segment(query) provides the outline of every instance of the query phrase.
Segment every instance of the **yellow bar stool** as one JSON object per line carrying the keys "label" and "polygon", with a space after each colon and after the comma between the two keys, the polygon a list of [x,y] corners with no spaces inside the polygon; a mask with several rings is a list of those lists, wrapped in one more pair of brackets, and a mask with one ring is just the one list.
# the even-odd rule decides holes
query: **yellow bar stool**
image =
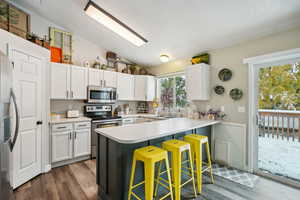
{"label": "yellow bar stool", "polygon": [[[203,173],[208,170],[210,170],[210,174],[212,183],[214,183],[214,181],[212,173],[212,168],[210,152],[209,146],[208,137],[206,136],[195,134],[188,134],[190,135],[186,135],[184,138],[185,141],[191,144],[192,156],[193,162],[194,164],[196,160],[195,172],[197,177],[197,181],[198,191],[200,194],[202,191],[202,173]],[[206,146],[206,151],[207,155],[208,163],[202,161],[202,144],[205,144]],[[203,170],[203,166],[204,164],[205,168]]]}
{"label": "yellow bar stool", "polygon": [[[193,164],[192,159],[191,148],[189,143],[184,141],[173,139],[174,140],[169,140],[162,143],[163,150],[164,149],[170,152],[171,152],[172,163],[171,167],[173,184],[175,191],[175,198],[176,200],[180,200],[181,198],[181,188],[188,183],[192,181],[194,190],[194,194],[196,198],[197,197],[193,170]],[[182,173],[187,175],[191,177],[185,182],[181,184],[181,177]],[[189,158],[183,161],[182,160],[182,153],[184,152],[188,154],[187,156]],[[181,166],[185,164],[189,165],[187,167]],[[161,172],[160,171],[160,167],[159,169],[159,173],[163,173]],[[159,180],[157,180],[158,182],[159,184]],[[157,192],[157,187],[156,190]]]}
{"label": "yellow bar stool", "polygon": [[[136,199],[141,200],[141,198],[136,195],[137,194],[133,192],[134,189],[143,184],[145,184],[145,200],[151,200],[153,199],[154,189],[154,183],[155,165],[158,161],[159,162],[165,161],[167,175],[168,177],[167,185],[161,183],[162,187],[163,186],[170,191],[169,192],[161,198],[160,199],[160,200],[164,199],[170,195],[172,200],[173,200],[173,197],[171,180],[169,164],[167,151],[157,147],[153,146],[148,146],[146,147],[140,148],[135,150],[134,152],[132,164],[132,168],[128,196],[128,200],[130,200],[133,195]],[[144,164],[144,174],[145,180],[141,182],[134,185],[134,179],[136,164],[137,161],[142,161]],[[160,174],[158,174],[159,178]]]}

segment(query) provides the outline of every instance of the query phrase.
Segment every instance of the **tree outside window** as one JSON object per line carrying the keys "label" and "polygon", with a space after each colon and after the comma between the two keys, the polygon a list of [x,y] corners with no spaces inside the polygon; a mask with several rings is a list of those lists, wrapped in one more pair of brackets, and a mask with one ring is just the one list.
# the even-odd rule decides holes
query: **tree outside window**
{"label": "tree outside window", "polygon": [[160,98],[162,105],[163,108],[171,109],[172,108],[182,108],[186,106],[187,102],[186,92],[185,81],[185,76],[181,75],[177,75],[179,76],[166,77],[162,78],[159,79]]}

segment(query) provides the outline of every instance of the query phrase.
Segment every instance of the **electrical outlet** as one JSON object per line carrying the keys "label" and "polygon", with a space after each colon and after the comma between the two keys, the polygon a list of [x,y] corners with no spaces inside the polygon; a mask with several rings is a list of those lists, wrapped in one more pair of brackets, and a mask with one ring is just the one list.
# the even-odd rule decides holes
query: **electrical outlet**
{"label": "electrical outlet", "polygon": [[243,113],[245,112],[245,107],[243,106],[238,106],[238,112]]}
{"label": "electrical outlet", "polygon": [[225,106],[221,106],[220,109],[221,112],[224,112],[225,110]]}

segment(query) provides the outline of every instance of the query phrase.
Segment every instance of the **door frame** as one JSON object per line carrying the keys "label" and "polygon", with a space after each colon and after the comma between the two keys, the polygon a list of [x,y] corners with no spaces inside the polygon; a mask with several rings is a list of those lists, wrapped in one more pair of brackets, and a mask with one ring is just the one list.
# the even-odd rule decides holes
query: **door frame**
{"label": "door frame", "polygon": [[258,70],[262,67],[266,65],[279,64],[281,63],[294,62],[300,59],[300,48],[296,48],[294,49],[286,50],[254,57],[246,58],[243,61],[244,64],[248,64],[248,123],[248,151],[247,155],[248,165],[248,171],[252,173],[256,171],[257,167],[257,160],[258,156],[257,152],[257,148],[258,143],[257,138],[256,114],[257,106],[257,95],[258,90],[257,79]]}

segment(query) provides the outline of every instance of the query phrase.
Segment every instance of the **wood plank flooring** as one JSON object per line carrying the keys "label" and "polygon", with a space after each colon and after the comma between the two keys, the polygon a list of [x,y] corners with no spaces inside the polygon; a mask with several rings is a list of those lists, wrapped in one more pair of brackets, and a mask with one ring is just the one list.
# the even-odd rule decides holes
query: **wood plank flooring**
{"label": "wood plank flooring", "polygon": [[[17,200],[97,200],[96,170],[96,165],[95,160],[89,160],[87,161],[81,162],[62,167],[56,168],[50,171],[49,173],[38,176],[29,182],[23,185],[14,191],[14,199]],[[203,189],[203,194],[196,199],[199,200],[283,200],[300,200],[300,190],[295,189],[269,180],[264,178],[260,178],[255,187],[252,189],[230,181],[215,176],[215,184],[209,184],[209,179],[205,178]],[[193,199],[191,187],[185,187],[183,193],[182,199]]]}

